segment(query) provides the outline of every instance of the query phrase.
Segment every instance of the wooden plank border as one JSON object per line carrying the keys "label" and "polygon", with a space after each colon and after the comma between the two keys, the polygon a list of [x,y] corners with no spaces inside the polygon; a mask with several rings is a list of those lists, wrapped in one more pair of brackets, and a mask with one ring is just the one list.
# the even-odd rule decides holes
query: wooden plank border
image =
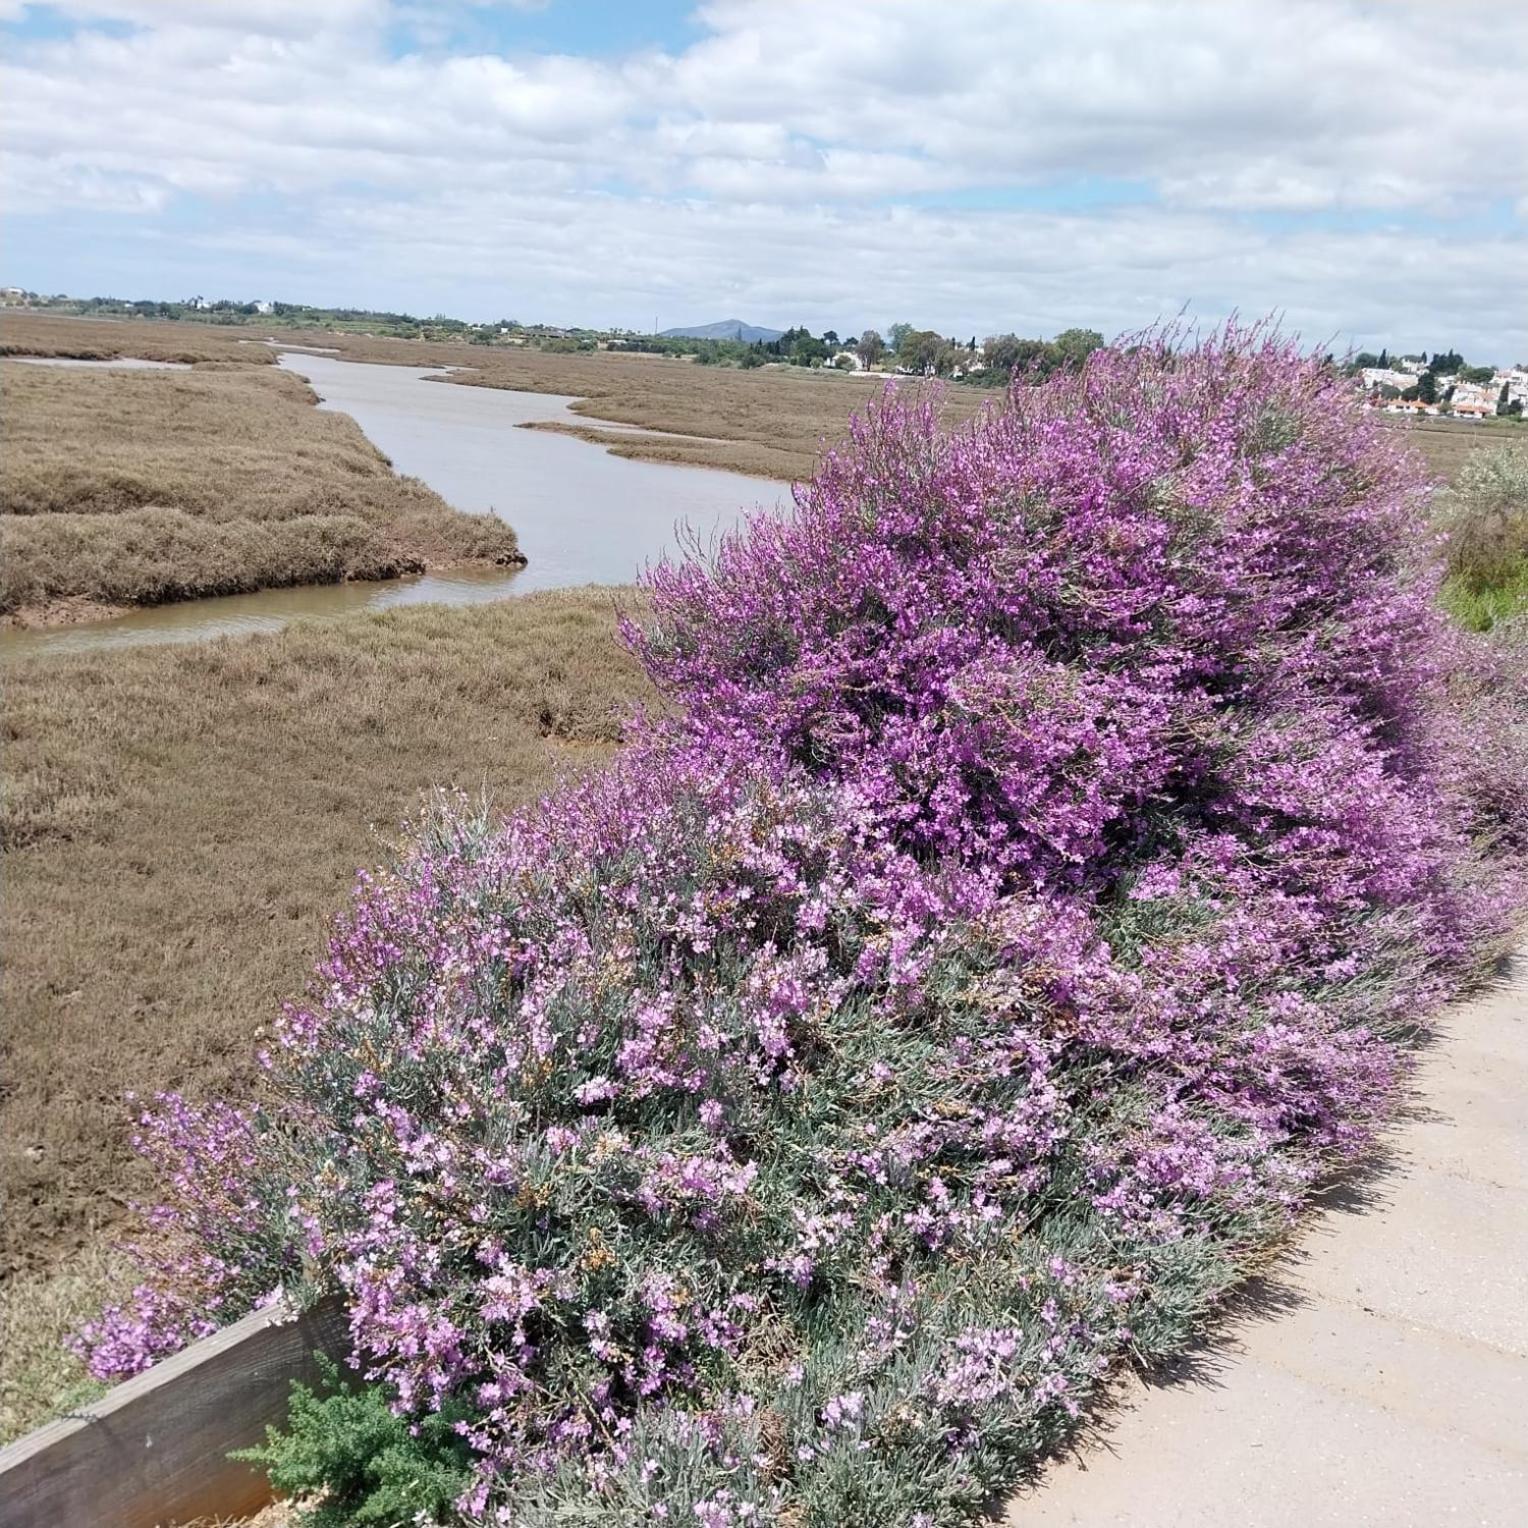
{"label": "wooden plank border", "polygon": [[0,1528],[144,1528],[253,1513],[272,1499],[268,1482],[257,1468],[228,1459],[229,1452],[263,1442],[266,1426],[285,1422],[291,1382],[316,1379],[315,1351],[341,1360],[349,1344],[340,1302],[331,1296],[300,1316],[281,1304],[251,1314],[112,1389],[106,1396],[0,1449]]}

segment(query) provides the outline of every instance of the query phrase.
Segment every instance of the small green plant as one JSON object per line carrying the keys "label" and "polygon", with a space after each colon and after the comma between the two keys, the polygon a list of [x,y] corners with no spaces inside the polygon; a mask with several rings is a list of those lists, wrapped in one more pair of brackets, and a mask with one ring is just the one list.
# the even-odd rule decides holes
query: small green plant
{"label": "small green plant", "polygon": [[342,1378],[334,1361],[318,1356],[323,1378],[320,1392],[300,1383],[293,1384],[287,1429],[268,1428],[265,1445],[236,1452],[232,1457],[263,1466],[275,1490],[303,1502],[299,1521],[309,1528],[347,1528],[358,1523],[382,1528],[447,1521],[453,1503],[470,1485],[469,1452],[453,1428],[462,1411],[456,1406],[429,1415],[413,1427],[390,1411],[380,1387],[352,1384]]}

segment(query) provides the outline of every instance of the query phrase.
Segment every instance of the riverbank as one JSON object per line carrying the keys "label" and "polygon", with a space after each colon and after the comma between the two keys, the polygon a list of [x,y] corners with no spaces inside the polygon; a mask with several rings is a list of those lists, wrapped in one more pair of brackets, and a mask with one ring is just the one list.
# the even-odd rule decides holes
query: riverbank
{"label": "riverbank", "polygon": [[45,624],[169,601],[295,585],[385,579],[435,566],[468,563],[513,565],[524,562],[513,529],[497,518],[461,513],[422,483],[399,476],[350,418],[318,409],[316,396],[302,381],[261,364],[185,371],[89,369],[23,365],[15,361],[0,365],[7,445],[0,467],[0,614],[8,623]]}
{"label": "riverbank", "polygon": [[[849,373],[774,365],[748,370],[697,365],[682,358],[610,351],[561,354],[525,348],[382,338],[347,333],[284,330],[283,346],[321,347],[342,359],[392,365],[453,367],[447,385],[575,395],[570,411],[589,422],[579,436],[627,458],[717,468],[790,482],[810,478],[823,449],[844,439],[850,417],[890,384],[905,390],[933,387],[945,427],[968,422],[985,408],[1003,406],[1003,391],[974,384],[932,384],[891,373]],[[1474,454],[1524,440],[1524,426],[1434,417],[1417,421],[1385,418],[1382,422],[1404,432],[1435,476],[1450,480]]]}
{"label": "riverbank", "polygon": [[[922,380],[885,373],[848,373],[774,365],[748,371],[699,365],[679,358],[617,352],[554,353],[522,348],[393,339],[315,330],[285,332],[284,345],[323,346],[343,359],[390,365],[454,367],[448,385],[576,395],[571,409],[587,426],[554,426],[630,459],[683,463],[793,481],[809,478],[823,448],[843,440],[850,416],[891,383],[901,389],[926,387]],[[1524,439],[1523,427],[1437,418],[1383,421],[1404,432],[1435,475],[1450,480],[1479,449],[1492,449]],[[1003,391],[977,385],[937,384],[941,420],[947,427],[968,421],[985,408],[1003,405]]]}
{"label": "riverbank", "polygon": [[[272,360],[277,352],[264,341],[278,334],[280,347],[393,366],[459,368],[440,384],[571,396],[571,412],[589,423],[578,436],[625,458],[714,468],[788,483],[810,477],[822,448],[844,438],[850,416],[887,385],[920,386],[914,379],[769,366],[747,371],[705,366],[674,357],[605,351],[562,354],[523,347],[385,338],[343,331],[220,327],[179,322],[86,320],[40,314],[4,314],[0,316],[0,354],[19,349],[38,355],[141,356],[164,359]],[[1522,438],[1519,431],[1444,419],[1397,423],[1436,474],[1449,479],[1475,451]],[[944,388],[940,407],[946,424],[960,423],[1002,399],[998,391],[965,385]],[[621,426],[615,435],[599,426]]]}
{"label": "riverbank", "polygon": [[260,344],[250,344],[250,336],[225,326],[110,319],[91,319],[9,310],[0,314],[0,358],[11,356],[52,357],[91,361],[131,358],[195,366],[229,363],[244,366],[273,364],[275,353]]}
{"label": "riverbank", "polygon": [[[457,368],[441,385],[571,395],[571,412],[589,424],[582,437],[626,459],[721,469],[787,483],[810,478],[824,449],[845,439],[851,417],[893,381],[900,387],[922,389],[922,380],[773,366],[750,370],[698,365],[682,358],[612,351],[563,354],[518,347],[407,341],[317,332],[286,334],[287,341],[329,345],[344,359],[384,364]],[[944,388],[940,394],[940,413],[947,426],[962,423],[1002,395],[973,388]],[[600,425],[621,427],[615,439]]]}

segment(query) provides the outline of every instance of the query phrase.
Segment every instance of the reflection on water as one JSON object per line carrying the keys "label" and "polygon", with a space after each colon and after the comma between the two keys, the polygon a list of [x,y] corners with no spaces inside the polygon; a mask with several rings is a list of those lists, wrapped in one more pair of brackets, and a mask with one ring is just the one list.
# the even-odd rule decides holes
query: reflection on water
{"label": "reflection on water", "polygon": [[516,591],[521,569],[469,567],[385,581],[302,586],[144,607],[115,618],[67,626],[0,631],[0,654],[13,658],[35,653],[57,654],[126,646],[167,644],[279,630],[294,620],[392,608],[421,603],[474,604],[501,599]]}
{"label": "reflection on water", "polygon": [[62,367],[122,370],[162,369],[191,370],[189,363],[126,357],[107,359],[87,359],[63,357],[17,356],[4,356],[5,361],[23,364]]}
{"label": "reflection on water", "polygon": [[630,581],[649,563],[674,548],[681,527],[705,545],[749,509],[789,503],[789,489],[777,482],[711,470],[626,460],[572,437],[514,427],[530,420],[580,420],[568,410],[569,397],[456,385],[438,380],[444,371],[341,361],[283,351],[277,364],[308,379],[325,407],[349,413],[400,473],[421,478],[458,509],[501,515],[514,526],[530,565],[522,569],[463,569],[380,583],[323,585],[181,602],[78,626],[0,632],[0,654],[57,653],[142,643],[180,642],[215,636],[277,629],[292,620],[427,602],[471,604],[541,589]]}

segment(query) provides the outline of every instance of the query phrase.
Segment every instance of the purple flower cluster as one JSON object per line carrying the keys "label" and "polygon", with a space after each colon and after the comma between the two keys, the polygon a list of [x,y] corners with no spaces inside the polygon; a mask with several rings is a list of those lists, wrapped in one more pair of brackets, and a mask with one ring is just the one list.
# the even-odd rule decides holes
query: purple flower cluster
{"label": "purple flower cluster", "polygon": [[357,1364],[410,1416],[468,1399],[477,1478],[464,1518],[529,1525],[596,1510],[622,1522],[965,1521],[1065,1430],[1113,1359],[1170,1352],[1296,1212],[1314,1182],[1365,1147],[1397,1097],[1406,1037],[1498,950],[1522,901],[1523,806],[1510,775],[1528,759],[1508,677],[1475,660],[1434,614],[1421,478],[1387,433],[1354,408],[1338,375],[1265,335],[1229,332],[1192,346],[1158,335],[1031,389],[954,435],[893,396],[864,416],[785,519],[758,519],[702,560],[653,572],[651,617],[628,635],[674,710],[641,725],[616,766],[501,824],[461,805],[433,814],[400,864],[363,885],[306,1002],[284,1013],[260,1111],[164,1105],[147,1130],[171,1186],[157,1220],[159,1277],[83,1334],[98,1374],[128,1373],[279,1287],[344,1291]]}

